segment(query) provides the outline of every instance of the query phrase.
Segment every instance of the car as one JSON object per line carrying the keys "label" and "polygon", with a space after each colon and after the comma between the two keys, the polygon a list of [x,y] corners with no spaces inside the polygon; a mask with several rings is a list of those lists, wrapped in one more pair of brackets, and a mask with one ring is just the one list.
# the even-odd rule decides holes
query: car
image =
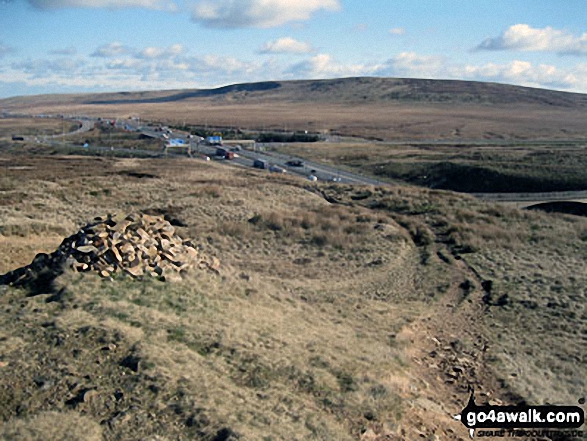
{"label": "car", "polygon": [[271,165],[269,169],[270,172],[279,173],[286,173],[286,171],[285,169],[281,167],[276,165]]}
{"label": "car", "polygon": [[253,167],[255,168],[262,169],[267,169],[269,166],[268,162],[264,160],[259,159],[255,159],[253,163]]}
{"label": "car", "polygon": [[209,156],[205,155],[201,157],[203,158],[202,159],[205,161],[209,161],[211,160]]}
{"label": "car", "polygon": [[318,178],[314,175],[310,175],[306,178],[309,180],[313,182],[319,181],[318,180]]}
{"label": "car", "polygon": [[332,182],[341,182],[341,178],[339,176],[335,176],[331,178]]}
{"label": "car", "polygon": [[286,163],[287,166],[296,167],[302,167],[304,166],[304,162],[300,160],[291,160],[287,162]]}

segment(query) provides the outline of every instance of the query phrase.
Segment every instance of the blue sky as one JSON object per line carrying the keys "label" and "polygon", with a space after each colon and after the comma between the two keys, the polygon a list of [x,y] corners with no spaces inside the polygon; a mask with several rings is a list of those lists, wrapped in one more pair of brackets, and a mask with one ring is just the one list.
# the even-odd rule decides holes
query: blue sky
{"label": "blue sky", "polygon": [[45,93],[142,90],[213,87],[240,82],[354,76],[380,76],[490,81],[587,93],[587,5],[584,0],[547,1],[543,0],[378,0],[366,2],[354,0],[0,0],[0,97]]}

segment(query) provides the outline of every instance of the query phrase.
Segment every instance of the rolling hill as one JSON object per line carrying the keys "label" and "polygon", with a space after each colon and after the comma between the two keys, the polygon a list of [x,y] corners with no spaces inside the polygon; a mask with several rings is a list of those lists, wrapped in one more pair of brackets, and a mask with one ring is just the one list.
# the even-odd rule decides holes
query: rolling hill
{"label": "rolling hill", "polygon": [[390,140],[399,139],[573,139],[587,137],[587,95],[492,83],[446,80],[376,78],[343,78],[330,80],[279,81],[231,85],[213,89],[207,89],[31,96],[0,100],[0,108],[12,112],[52,113],[102,115],[125,117],[138,114],[143,118],[169,123],[185,122],[189,124],[271,130],[305,130]]}

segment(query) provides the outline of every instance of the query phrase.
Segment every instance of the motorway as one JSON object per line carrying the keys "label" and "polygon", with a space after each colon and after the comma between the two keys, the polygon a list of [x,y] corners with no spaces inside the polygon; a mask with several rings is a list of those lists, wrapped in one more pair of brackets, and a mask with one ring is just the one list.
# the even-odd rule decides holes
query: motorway
{"label": "motorway", "polygon": [[[307,178],[312,175],[316,177],[319,181],[333,181],[344,183],[366,185],[390,185],[390,184],[357,174],[353,173],[301,158],[294,158],[273,152],[267,152],[242,150],[234,152],[238,156],[231,160],[222,159],[222,161],[229,162],[233,162],[245,166],[253,167],[253,162],[257,159],[264,161],[271,165],[283,168],[287,173],[299,175]],[[208,146],[200,144],[192,150],[198,153],[207,155],[213,159],[215,158],[216,147]],[[291,166],[287,165],[287,162],[293,159],[301,159],[303,164],[301,167]]]}
{"label": "motorway", "polygon": [[[249,167],[253,167],[253,162],[257,159],[265,161],[269,164],[283,168],[288,173],[308,178],[311,174],[321,181],[327,181],[363,185],[389,186],[393,184],[302,158],[289,156],[273,152],[243,150],[235,151],[236,157],[230,161],[216,156],[217,147],[204,144],[197,137],[193,138],[184,133],[176,132],[167,135],[171,138],[181,139],[191,145],[192,155],[199,157],[207,156],[213,160],[229,164]],[[543,202],[562,201],[587,201],[587,190],[583,191],[575,191],[540,193],[477,193],[472,195],[483,200],[501,203],[514,204],[523,207]],[[123,129],[126,128],[166,142],[163,131],[156,131],[154,127],[140,126],[137,119],[120,120],[116,121],[116,127]],[[73,132],[48,137],[54,139],[62,138],[66,136],[91,130],[98,118],[79,117],[74,120],[80,123],[80,128]],[[109,147],[89,146],[90,150],[108,151],[145,154],[154,157],[159,157],[164,155],[152,151],[123,149],[114,149]],[[286,163],[294,159],[300,159],[304,164],[300,167],[290,166]],[[166,153],[165,156],[185,156],[185,154],[171,153]],[[51,141],[50,144],[62,144],[62,142]],[[229,150],[228,145],[222,148]]]}
{"label": "motorway", "polygon": [[[257,159],[265,161],[269,164],[283,168],[287,173],[299,175],[307,178],[311,175],[315,176],[319,181],[327,181],[365,185],[391,185],[391,184],[371,178],[312,161],[301,158],[296,158],[273,152],[242,150],[234,151],[236,157],[231,160],[223,159],[216,156],[217,147],[207,145],[201,142],[196,138],[188,138],[187,134],[178,132],[174,132],[168,136],[171,138],[181,139],[186,143],[191,143],[191,147],[192,155],[199,156],[207,156],[214,160],[241,165],[248,167],[253,167],[253,163]],[[141,133],[151,137],[158,138],[164,140],[163,136],[163,132],[156,131],[152,128],[137,128]],[[288,166],[287,163],[293,159],[300,159],[303,163],[302,167]],[[223,149],[230,150],[230,146],[223,146]]]}

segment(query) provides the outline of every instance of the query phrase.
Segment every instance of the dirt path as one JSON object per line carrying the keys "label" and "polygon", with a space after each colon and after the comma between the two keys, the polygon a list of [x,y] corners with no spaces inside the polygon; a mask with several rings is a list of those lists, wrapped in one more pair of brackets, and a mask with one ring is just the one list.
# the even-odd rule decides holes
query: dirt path
{"label": "dirt path", "polygon": [[403,418],[422,427],[419,435],[426,434],[427,438],[436,440],[453,439],[459,440],[467,438],[467,429],[459,422],[454,420],[453,416],[459,413],[465,406],[473,389],[477,404],[489,403],[499,405],[504,402],[515,403],[520,399],[503,387],[492,370],[487,367],[492,349],[487,338],[487,331],[484,327],[483,316],[488,313],[487,308],[483,301],[484,292],[480,285],[480,281],[472,269],[462,260],[457,262],[457,270],[453,275],[450,288],[429,315],[423,317],[404,331],[412,343],[409,352],[413,368],[412,373],[422,386],[418,397],[413,402],[411,408]]}

